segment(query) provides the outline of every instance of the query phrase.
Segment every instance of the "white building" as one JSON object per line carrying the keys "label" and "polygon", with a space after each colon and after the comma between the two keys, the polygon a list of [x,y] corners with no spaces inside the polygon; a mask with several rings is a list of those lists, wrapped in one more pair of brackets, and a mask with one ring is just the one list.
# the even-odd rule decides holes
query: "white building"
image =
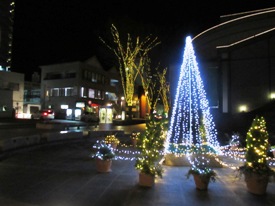
{"label": "white building", "polygon": [[122,93],[121,90],[119,73],[115,70],[105,71],[96,57],[95,56],[83,62],[79,61],[41,66],[41,101],[42,109],[49,108],[55,109],[56,118],[67,119],[74,119],[79,120],[81,115],[84,111],[95,113],[99,116],[101,123],[111,123],[114,116],[118,111],[120,102],[118,103],[119,98]]}
{"label": "white building", "polygon": [[23,106],[24,86],[24,74],[14,72],[0,71],[0,97],[1,95],[0,102],[0,117],[12,117],[13,113],[13,108],[15,113],[18,117],[22,116],[23,110]]}

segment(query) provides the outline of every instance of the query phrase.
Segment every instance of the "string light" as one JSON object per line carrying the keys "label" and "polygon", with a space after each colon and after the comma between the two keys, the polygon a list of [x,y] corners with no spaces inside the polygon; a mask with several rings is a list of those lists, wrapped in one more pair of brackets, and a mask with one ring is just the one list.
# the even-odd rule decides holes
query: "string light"
{"label": "string light", "polygon": [[[206,95],[200,74],[192,44],[192,39],[188,36],[186,39],[186,43],[183,56],[183,61],[180,72],[176,94],[171,116],[169,128],[165,144],[165,153],[174,153],[173,148],[177,149],[181,145],[186,145],[186,150],[192,147],[196,144],[200,146],[203,145],[208,145],[208,147],[214,149],[214,151],[218,152],[220,147],[217,138],[217,133],[210,110],[209,104]],[[203,139],[200,131],[200,127],[203,127],[205,136]]]}

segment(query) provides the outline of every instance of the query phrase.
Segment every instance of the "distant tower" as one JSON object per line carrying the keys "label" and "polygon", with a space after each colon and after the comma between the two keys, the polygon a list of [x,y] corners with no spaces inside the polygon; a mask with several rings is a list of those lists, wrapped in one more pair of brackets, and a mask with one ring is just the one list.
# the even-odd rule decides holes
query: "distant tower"
{"label": "distant tower", "polygon": [[12,38],[13,30],[13,24],[14,12],[15,2],[12,0],[0,0],[0,70],[8,71],[10,69],[11,65]]}

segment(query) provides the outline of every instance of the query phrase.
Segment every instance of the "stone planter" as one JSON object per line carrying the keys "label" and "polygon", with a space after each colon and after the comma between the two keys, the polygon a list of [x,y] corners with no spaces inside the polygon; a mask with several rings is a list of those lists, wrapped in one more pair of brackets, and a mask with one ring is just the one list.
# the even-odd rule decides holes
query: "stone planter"
{"label": "stone planter", "polygon": [[111,172],[111,170],[112,160],[110,159],[106,160],[102,160],[102,159],[97,158],[95,159],[96,163],[96,170],[101,173],[104,173]]}
{"label": "stone planter", "polygon": [[136,147],[137,145],[137,139],[136,138],[132,138],[132,143],[133,147]]}
{"label": "stone planter", "polygon": [[151,175],[143,173],[139,173],[139,185],[145,187],[152,187],[154,185],[155,181],[155,177]]}
{"label": "stone planter", "polygon": [[111,143],[111,147],[115,150],[117,149],[117,145],[119,144],[116,143]]}
{"label": "stone planter", "polygon": [[266,192],[267,187],[269,179],[269,176],[265,175],[261,175],[254,173],[247,173],[249,174],[244,174],[245,176],[245,180],[247,187],[248,192],[252,193],[253,194],[260,195],[264,195]]}
{"label": "stone planter", "polygon": [[202,175],[194,174],[192,174],[193,176],[194,181],[197,189],[200,190],[207,190],[208,188],[209,183],[210,181],[210,177]]}

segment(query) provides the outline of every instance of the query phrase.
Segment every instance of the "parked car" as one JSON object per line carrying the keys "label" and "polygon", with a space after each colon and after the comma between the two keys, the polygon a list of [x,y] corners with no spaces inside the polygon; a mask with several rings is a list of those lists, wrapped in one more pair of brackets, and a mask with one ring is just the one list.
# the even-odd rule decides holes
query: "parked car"
{"label": "parked car", "polygon": [[80,120],[84,122],[90,123],[94,123],[98,124],[99,122],[99,117],[94,113],[89,113],[87,112],[81,115],[81,119]]}
{"label": "parked car", "polygon": [[44,109],[46,110],[40,110],[36,112],[32,113],[31,118],[32,119],[39,119],[43,120],[48,119],[55,119],[55,114],[53,110],[49,109]]}

